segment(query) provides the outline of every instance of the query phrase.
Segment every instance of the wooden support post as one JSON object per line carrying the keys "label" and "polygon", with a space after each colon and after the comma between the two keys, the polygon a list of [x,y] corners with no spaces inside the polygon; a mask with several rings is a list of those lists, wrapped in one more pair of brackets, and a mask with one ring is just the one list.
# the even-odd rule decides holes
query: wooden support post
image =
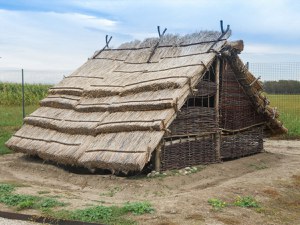
{"label": "wooden support post", "polygon": [[161,168],[161,144],[159,144],[156,149],[155,154],[155,170],[156,172],[160,172]]}
{"label": "wooden support post", "polygon": [[[215,117],[217,125],[220,126],[220,118],[219,111],[220,89],[220,59],[218,58],[216,58],[215,72],[216,88],[217,86],[215,97],[215,111],[216,117]],[[216,153],[216,157],[219,162],[221,159],[221,155],[220,151],[221,145],[221,132],[217,132],[215,135]]]}
{"label": "wooden support post", "polygon": [[24,71],[22,68],[21,72],[22,76],[22,108],[23,122],[24,124],[24,119],[26,115],[25,110],[25,99],[24,84]]}

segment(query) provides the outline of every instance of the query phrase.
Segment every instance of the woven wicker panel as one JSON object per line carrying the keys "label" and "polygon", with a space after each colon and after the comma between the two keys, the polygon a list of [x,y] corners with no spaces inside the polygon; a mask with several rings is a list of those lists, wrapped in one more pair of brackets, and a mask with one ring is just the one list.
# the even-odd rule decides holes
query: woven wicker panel
{"label": "woven wicker panel", "polygon": [[163,146],[161,154],[161,169],[162,171],[166,170],[183,168],[188,166],[192,166],[201,164],[205,164],[214,163],[218,161],[216,156],[215,143],[213,135],[208,135],[210,136],[201,137],[200,136],[198,140],[188,141],[180,143],[176,143],[168,145]]}
{"label": "woven wicker panel", "polygon": [[234,73],[228,64],[227,66],[224,66],[223,71],[224,71],[221,77],[220,109],[221,115],[221,122],[220,126],[225,129],[233,130],[242,128],[250,126],[264,121],[263,116],[258,114],[255,109],[249,98],[245,93],[243,89],[235,77]]}
{"label": "woven wicker panel", "polygon": [[197,89],[197,90],[194,94],[194,96],[201,96],[210,95],[214,95],[216,92],[217,87],[215,82],[207,81],[202,80],[202,81],[199,82],[195,89]]}
{"label": "woven wicker panel", "polygon": [[215,111],[213,108],[197,107],[194,107],[190,108],[184,108],[180,110],[182,111],[178,113],[177,117],[170,126],[169,129],[170,129],[172,133],[170,134],[175,135],[179,135],[193,133],[197,133],[210,131],[215,129],[217,126],[215,119]]}
{"label": "woven wicker panel", "polygon": [[260,127],[254,128],[253,128],[249,130],[239,133],[233,135],[223,136],[222,135],[221,148],[221,158],[224,159],[228,159],[239,158],[245,156],[250,155],[264,151],[263,150],[263,126]]}

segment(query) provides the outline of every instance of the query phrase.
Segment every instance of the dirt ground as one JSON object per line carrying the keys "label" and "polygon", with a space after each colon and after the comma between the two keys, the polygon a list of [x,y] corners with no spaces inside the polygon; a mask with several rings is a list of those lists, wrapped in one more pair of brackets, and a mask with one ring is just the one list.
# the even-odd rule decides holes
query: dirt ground
{"label": "dirt ground", "polygon": [[[70,171],[66,169],[52,164],[46,163],[39,159],[27,157],[22,154],[11,154],[0,157],[0,182],[10,182],[26,185],[18,189],[18,193],[24,193],[38,195],[38,192],[43,192],[50,196],[59,196],[61,201],[71,203],[67,208],[81,208],[102,203],[106,205],[120,205],[128,201],[150,201],[155,209],[155,213],[131,217],[141,224],[174,225],[180,224],[243,225],[263,224],[267,225],[280,224],[300,224],[300,141],[272,140],[265,140],[265,152],[236,160],[206,166],[200,171],[187,175],[174,175],[165,177],[149,178],[132,178],[111,175],[91,174],[78,171]],[[217,211],[208,204],[208,199],[217,198],[227,202],[233,202],[237,196],[252,196],[259,201],[261,208],[257,209],[243,208],[235,206],[229,206]],[[36,213],[35,211],[28,210],[23,213]],[[12,210],[3,206],[1,208],[9,211]]]}

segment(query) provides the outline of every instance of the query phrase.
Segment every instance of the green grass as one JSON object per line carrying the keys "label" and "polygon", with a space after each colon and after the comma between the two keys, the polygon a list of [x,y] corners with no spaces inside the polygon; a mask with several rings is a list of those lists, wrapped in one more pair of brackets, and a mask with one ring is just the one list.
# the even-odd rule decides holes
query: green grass
{"label": "green grass", "polygon": [[[22,114],[22,107],[20,106],[6,106],[0,105],[0,155],[6,154],[11,152],[5,145],[5,143],[11,136],[14,133],[21,127],[23,123]],[[34,106],[27,106],[25,107],[27,115],[33,112],[38,106],[36,105]]]}
{"label": "green grass", "polygon": [[127,202],[123,207],[126,212],[131,212],[136,215],[141,215],[146,213],[150,213],[154,212],[154,210],[149,202],[131,202],[133,203]]}
{"label": "green grass", "polygon": [[[21,84],[9,83],[4,83],[0,82],[0,155],[6,154],[11,152],[4,144],[11,136],[14,132],[20,128],[22,124],[22,88]],[[32,84],[25,84],[25,110],[27,115],[34,111],[38,106],[39,101],[44,98],[47,94],[50,85]]]}
{"label": "green grass", "polygon": [[66,205],[65,203],[55,200],[57,199],[28,195],[14,193],[16,189],[16,186],[11,184],[0,184],[0,203],[7,205],[7,206],[16,207],[17,210],[30,209],[37,209],[42,211],[44,210],[48,210],[52,208]]}
{"label": "green grass", "polygon": [[[0,105],[19,105],[22,101],[22,86],[21,84],[11,83],[4,83],[0,82]],[[25,100],[25,104],[28,105],[37,105],[41,99],[42,99],[46,96],[51,85],[33,84],[25,84],[24,86]]]}
{"label": "green grass", "polygon": [[299,138],[300,136],[300,95],[271,95],[267,94],[267,96],[271,103],[270,107],[277,107],[278,110],[280,114],[279,120],[281,120],[286,128],[289,130],[288,135],[286,135],[286,138]]}
{"label": "green grass", "polygon": [[50,210],[47,212],[49,216],[56,218],[63,219],[67,219],[85,222],[91,222],[104,223],[110,225],[110,224],[123,225],[131,225],[137,223],[133,220],[128,218],[128,214],[131,213],[134,215],[140,215],[148,213],[153,213],[154,209],[149,202],[126,202],[122,207],[116,206],[106,206],[102,205],[87,207],[89,208],[75,210],[71,211],[67,210],[62,210],[54,212]]}
{"label": "green grass", "polygon": [[58,208],[64,206],[67,204],[56,199],[47,197],[31,195],[19,194],[15,192],[18,187],[17,185],[11,184],[0,183],[0,203],[13,208],[16,210],[33,209],[40,211],[45,216],[54,218],[58,219],[62,219],[75,220],[85,222],[91,222],[104,223],[110,225],[132,225],[137,223],[133,220],[128,218],[129,214],[136,215],[140,215],[148,213],[153,213],[154,209],[149,202],[129,202],[125,203],[121,206],[106,206],[102,205],[90,206],[86,208],[81,209],[71,210],[60,209]]}

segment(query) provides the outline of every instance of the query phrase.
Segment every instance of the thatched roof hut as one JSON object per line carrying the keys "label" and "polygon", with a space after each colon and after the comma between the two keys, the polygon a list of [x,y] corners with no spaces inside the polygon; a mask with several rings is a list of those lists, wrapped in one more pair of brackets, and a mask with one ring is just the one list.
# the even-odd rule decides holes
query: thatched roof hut
{"label": "thatched roof hut", "polygon": [[66,164],[83,166],[89,168],[101,168],[113,171],[141,171],[150,160],[155,161],[156,169],[164,170],[204,163],[217,162],[225,158],[235,158],[262,151],[263,130],[279,133],[286,132],[274,110],[268,106],[268,100],[263,96],[261,83],[246,68],[238,56],[243,47],[242,42],[228,42],[230,31],[221,33],[217,32],[202,32],[184,36],[165,35],[158,38],[150,38],[141,42],[137,41],[126,43],[115,49],[106,48],[99,51],[78,69],[49,90],[49,95],[40,102],[40,108],[25,118],[24,124],[6,144],[12,150],[38,156],[44,159]]}

